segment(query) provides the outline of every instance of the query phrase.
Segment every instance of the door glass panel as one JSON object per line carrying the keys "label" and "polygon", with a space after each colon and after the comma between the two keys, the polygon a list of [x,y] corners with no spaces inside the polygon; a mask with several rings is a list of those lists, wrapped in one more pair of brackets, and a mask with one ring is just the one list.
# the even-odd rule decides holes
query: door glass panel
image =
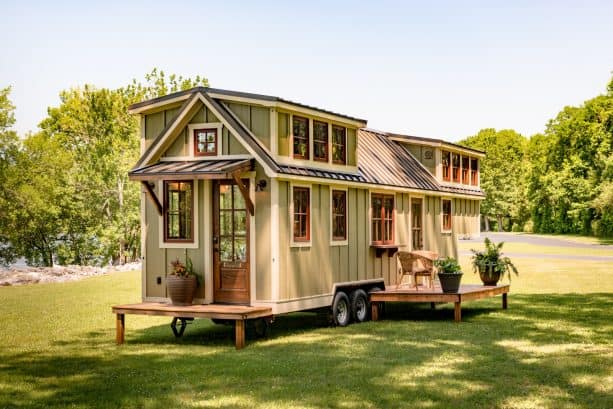
{"label": "door glass panel", "polygon": [[220,213],[220,235],[223,236],[231,236],[232,234],[232,211],[230,210],[221,210]]}
{"label": "door glass panel", "polygon": [[244,199],[237,185],[233,185],[232,188],[234,195],[234,208],[237,209],[244,209],[246,208]]}
{"label": "door glass panel", "polygon": [[233,248],[232,247],[232,238],[230,237],[221,237],[220,240],[220,257],[221,261],[231,261],[233,260],[232,255]]}
{"label": "door glass panel", "polygon": [[246,211],[242,210],[238,210],[234,212],[234,234],[238,236],[245,236],[246,234]]}
{"label": "door glass panel", "polygon": [[246,239],[237,237],[236,236],[234,246],[235,256],[235,260],[245,262],[246,260]]}
{"label": "door glass panel", "polygon": [[220,185],[219,188],[220,192],[219,197],[220,198],[219,203],[219,208],[222,209],[231,209],[232,207],[232,191],[229,185]]}

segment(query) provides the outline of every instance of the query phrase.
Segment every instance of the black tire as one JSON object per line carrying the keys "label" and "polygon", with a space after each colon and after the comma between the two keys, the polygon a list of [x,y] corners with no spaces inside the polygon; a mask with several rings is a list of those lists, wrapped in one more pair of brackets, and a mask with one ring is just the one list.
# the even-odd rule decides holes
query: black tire
{"label": "black tire", "polygon": [[346,293],[342,291],[338,291],[335,296],[333,301],[332,308],[332,312],[333,318],[335,325],[343,327],[349,325],[351,318],[351,309],[349,299]]}
{"label": "black tire", "polygon": [[357,289],[351,293],[350,298],[351,311],[354,322],[364,322],[370,319],[370,303],[367,295],[365,291],[361,289]]}

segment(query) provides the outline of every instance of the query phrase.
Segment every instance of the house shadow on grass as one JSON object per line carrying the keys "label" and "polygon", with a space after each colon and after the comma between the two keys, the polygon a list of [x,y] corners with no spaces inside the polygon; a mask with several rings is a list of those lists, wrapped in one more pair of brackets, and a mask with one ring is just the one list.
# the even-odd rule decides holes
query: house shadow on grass
{"label": "house shadow on grass", "polygon": [[466,325],[448,323],[447,310],[430,312],[429,307],[410,308],[409,316],[425,313],[442,316],[440,320],[408,319],[405,305],[389,319],[341,328],[327,327],[313,314],[290,314],[277,319],[271,338],[264,342],[250,342],[245,350],[233,351],[231,327],[215,326],[205,321],[187,329],[186,338],[177,342],[165,324],[128,333],[128,344],[117,348],[106,332],[91,332],[92,343],[68,345],[39,353],[3,354],[0,375],[0,407],[63,407],[72,406],[98,408],[134,407],[263,408],[291,406],[317,408],[363,407],[494,408],[498,407],[581,408],[611,408],[612,398],[610,387],[603,382],[613,368],[610,315],[613,299],[611,294],[586,295],[517,295],[509,310],[501,312],[499,303],[485,303]]}

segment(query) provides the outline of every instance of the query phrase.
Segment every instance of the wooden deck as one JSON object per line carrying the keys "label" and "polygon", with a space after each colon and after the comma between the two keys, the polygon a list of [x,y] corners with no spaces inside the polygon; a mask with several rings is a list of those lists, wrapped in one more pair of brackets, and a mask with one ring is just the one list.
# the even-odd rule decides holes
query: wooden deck
{"label": "wooden deck", "polygon": [[116,314],[116,340],[117,344],[123,344],[125,341],[125,314],[166,316],[184,319],[207,318],[235,321],[235,343],[236,349],[242,349],[245,345],[245,321],[252,319],[272,317],[272,309],[268,307],[256,307],[236,305],[211,304],[203,305],[177,306],[163,303],[146,303],[118,305],[112,307],[113,314]]}
{"label": "wooden deck", "polygon": [[454,318],[456,322],[461,322],[461,305],[463,301],[470,301],[502,295],[502,308],[507,310],[507,295],[510,289],[509,285],[486,286],[480,285],[461,285],[457,293],[443,293],[440,287],[429,288],[425,287],[420,287],[416,288],[407,286],[392,286],[388,287],[383,291],[374,292],[370,294],[372,310],[372,320],[379,320],[379,304],[387,301],[392,302],[430,302],[433,308],[435,303],[454,303]]}

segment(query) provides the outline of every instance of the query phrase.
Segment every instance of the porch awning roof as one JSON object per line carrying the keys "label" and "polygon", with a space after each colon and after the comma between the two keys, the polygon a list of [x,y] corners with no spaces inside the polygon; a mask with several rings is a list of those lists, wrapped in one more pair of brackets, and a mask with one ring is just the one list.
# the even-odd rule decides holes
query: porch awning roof
{"label": "porch awning roof", "polygon": [[129,179],[137,181],[158,180],[166,180],[170,179],[175,180],[210,179],[228,179],[233,177],[232,173],[252,170],[253,166],[253,159],[244,159],[215,159],[195,161],[164,161],[151,165],[131,170],[129,173]]}

